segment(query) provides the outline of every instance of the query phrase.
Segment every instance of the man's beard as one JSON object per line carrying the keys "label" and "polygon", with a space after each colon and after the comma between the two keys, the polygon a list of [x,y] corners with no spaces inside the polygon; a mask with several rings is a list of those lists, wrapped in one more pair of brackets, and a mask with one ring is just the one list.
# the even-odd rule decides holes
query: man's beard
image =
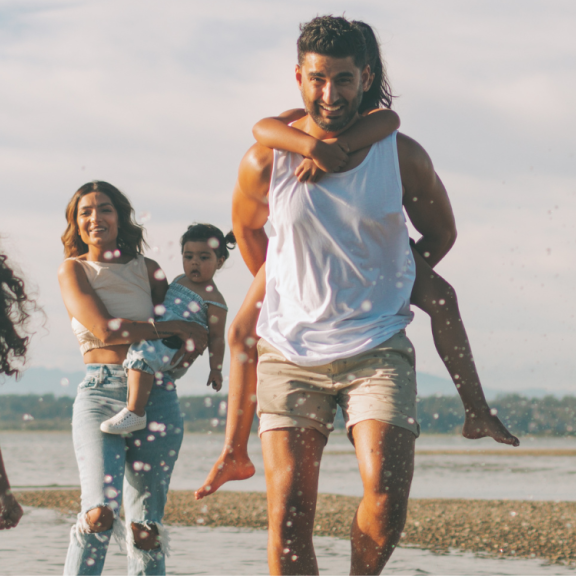
{"label": "man's beard", "polygon": [[339,100],[331,106],[345,104],[345,112],[341,117],[333,119],[327,119],[322,116],[320,111],[318,101],[308,101],[302,93],[303,101],[307,112],[318,126],[326,132],[339,132],[349,124],[356,114],[361,102],[363,94],[363,88],[361,84],[357,95],[352,101]]}

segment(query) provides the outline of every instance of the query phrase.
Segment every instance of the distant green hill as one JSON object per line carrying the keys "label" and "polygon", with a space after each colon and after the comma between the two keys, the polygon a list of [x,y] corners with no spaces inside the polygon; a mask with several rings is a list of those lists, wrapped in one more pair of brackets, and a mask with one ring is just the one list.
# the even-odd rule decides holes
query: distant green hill
{"label": "distant green hill", "polygon": [[[84,375],[83,371],[67,372],[57,369],[51,369],[40,367],[32,367],[24,372],[21,380],[17,381],[12,378],[6,378],[0,385],[0,396],[10,394],[38,394],[42,395],[51,394],[57,397],[66,396],[75,396],[78,384],[83,380]],[[435,395],[446,396],[456,396],[456,390],[454,384],[447,378],[437,376],[422,372],[418,372],[417,378],[418,382],[418,394],[421,398]],[[563,396],[565,392],[541,388],[543,389],[529,389],[521,391],[523,395],[532,398],[541,398],[548,395],[553,395],[559,398]],[[512,393],[508,390],[488,389],[484,390],[488,399],[494,399],[499,395]]]}
{"label": "distant green hill", "polygon": [[[515,435],[535,434],[539,435],[572,436],[576,435],[576,396],[565,396],[562,400],[551,396],[530,399],[519,395],[501,396],[489,404],[498,411],[499,416]],[[70,428],[73,398],[69,397],[59,397],[49,394],[44,396],[34,395],[5,395],[0,397],[0,429],[9,430],[45,430],[58,429],[65,430]],[[423,433],[459,433],[464,420],[464,412],[459,398],[452,396],[429,397],[420,398],[418,404],[418,417]],[[221,394],[202,396],[191,396],[179,398],[186,429],[190,431],[224,431],[228,396]],[[335,423],[335,428],[343,428],[344,423],[340,410]]]}

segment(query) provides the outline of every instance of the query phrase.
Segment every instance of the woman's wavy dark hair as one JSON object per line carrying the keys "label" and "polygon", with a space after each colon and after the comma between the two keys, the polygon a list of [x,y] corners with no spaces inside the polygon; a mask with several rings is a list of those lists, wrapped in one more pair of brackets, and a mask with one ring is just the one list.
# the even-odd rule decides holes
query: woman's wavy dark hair
{"label": "woman's wavy dark hair", "polygon": [[361,21],[353,21],[352,23],[362,31],[366,46],[367,63],[374,74],[374,78],[370,88],[364,94],[358,111],[361,114],[369,110],[382,107],[388,108],[392,108],[392,101],[395,97],[392,93],[390,84],[387,75],[384,61],[382,60],[380,46],[379,42],[372,27]]}
{"label": "woman's wavy dark hair", "polygon": [[118,229],[117,246],[122,254],[133,257],[143,252],[143,248],[147,245],[144,239],[144,228],[135,222],[134,215],[134,210],[127,197],[114,186],[104,181],[94,181],[84,185],[77,190],[68,204],[65,212],[67,227],[61,238],[66,258],[77,257],[88,252],[88,247],[80,237],[77,223],[78,205],[81,198],[93,192],[101,192],[109,197],[118,214]]}
{"label": "woman's wavy dark hair", "polygon": [[24,333],[31,315],[37,308],[35,301],[29,298],[25,290],[24,280],[18,277],[7,263],[7,258],[4,254],[0,254],[0,374],[19,377],[20,371],[16,366],[20,366],[24,363],[30,338]]}
{"label": "woman's wavy dark hair", "polygon": [[195,223],[189,227],[181,238],[181,247],[183,252],[185,244],[190,241],[198,241],[207,242],[211,248],[215,251],[217,258],[223,257],[226,261],[229,257],[229,249],[233,249],[236,245],[236,240],[232,231],[224,235],[220,229],[210,224]]}

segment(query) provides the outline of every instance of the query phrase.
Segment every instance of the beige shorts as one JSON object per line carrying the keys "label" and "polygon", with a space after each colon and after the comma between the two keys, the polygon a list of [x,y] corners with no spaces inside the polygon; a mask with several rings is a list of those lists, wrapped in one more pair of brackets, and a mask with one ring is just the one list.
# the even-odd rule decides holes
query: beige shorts
{"label": "beige shorts", "polygon": [[416,385],[414,348],[402,330],[379,346],[357,355],[316,367],[301,367],[287,360],[278,350],[262,338],[258,344],[258,415],[260,419],[259,434],[271,430],[283,428],[313,428],[328,437],[333,428],[333,424],[338,404],[342,408],[349,436],[354,425],[363,420],[377,420],[407,429],[418,437],[420,429],[416,419]]}

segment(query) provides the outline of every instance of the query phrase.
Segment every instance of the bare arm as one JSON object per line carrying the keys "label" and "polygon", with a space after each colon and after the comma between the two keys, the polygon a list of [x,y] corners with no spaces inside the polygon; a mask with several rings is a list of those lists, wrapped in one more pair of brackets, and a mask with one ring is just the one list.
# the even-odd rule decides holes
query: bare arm
{"label": "bare arm", "polygon": [[217,391],[221,389],[223,381],[222,374],[222,368],[225,350],[225,328],[227,313],[225,309],[209,304],[208,307],[209,333],[208,347],[210,356],[209,360],[210,366],[210,374],[206,385],[211,386]]}
{"label": "bare arm", "polygon": [[268,203],[268,191],[270,183],[273,159],[273,151],[258,144],[254,144],[246,154],[240,164],[238,179],[233,192],[232,209],[233,230],[243,259],[253,275],[256,275],[265,261],[268,239],[264,229],[269,214]]}
{"label": "bare arm", "polygon": [[403,203],[409,218],[415,228],[423,236],[416,242],[416,248],[430,266],[434,267],[447,253],[453,245],[457,235],[454,217],[449,199],[445,188],[440,179],[435,172],[431,159],[423,148],[417,142],[404,135],[398,134],[398,150],[403,191]]}
{"label": "bare arm", "polygon": [[388,109],[375,109],[359,119],[347,130],[338,136],[337,141],[341,143],[348,152],[353,152],[369,146],[387,137],[400,127],[400,119],[397,113]]}
{"label": "bare arm", "polygon": [[253,134],[259,144],[268,148],[283,150],[299,154],[314,161],[319,168],[325,172],[335,172],[344,166],[348,159],[345,148],[346,144],[338,139],[334,139],[330,142],[324,142],[288,124],[306,115],[304,110],[297,109],[285,112],[277,117],[266,118],[258,122],[253,129]]}
{"label": "bare arm", "polygon": [[[159,322],[155,324],[145,321],[136,321],[114,317],[109,314],[104,305],[90,284],[81,265],[73,260],[67,260],[59,267],[58,276],[63,300],[70,316],[75,318],[107,346],[117,345],[164,338],[175,334],[185,340],[192,336],[197,348],[204,348],[207,337],[202,335],[199,330],[190,330],[191,323],[181,321]],[[162,284],[160,280],[158,285],[153,288],[153,294],[155,298],[159,298],[162,291]]]}

